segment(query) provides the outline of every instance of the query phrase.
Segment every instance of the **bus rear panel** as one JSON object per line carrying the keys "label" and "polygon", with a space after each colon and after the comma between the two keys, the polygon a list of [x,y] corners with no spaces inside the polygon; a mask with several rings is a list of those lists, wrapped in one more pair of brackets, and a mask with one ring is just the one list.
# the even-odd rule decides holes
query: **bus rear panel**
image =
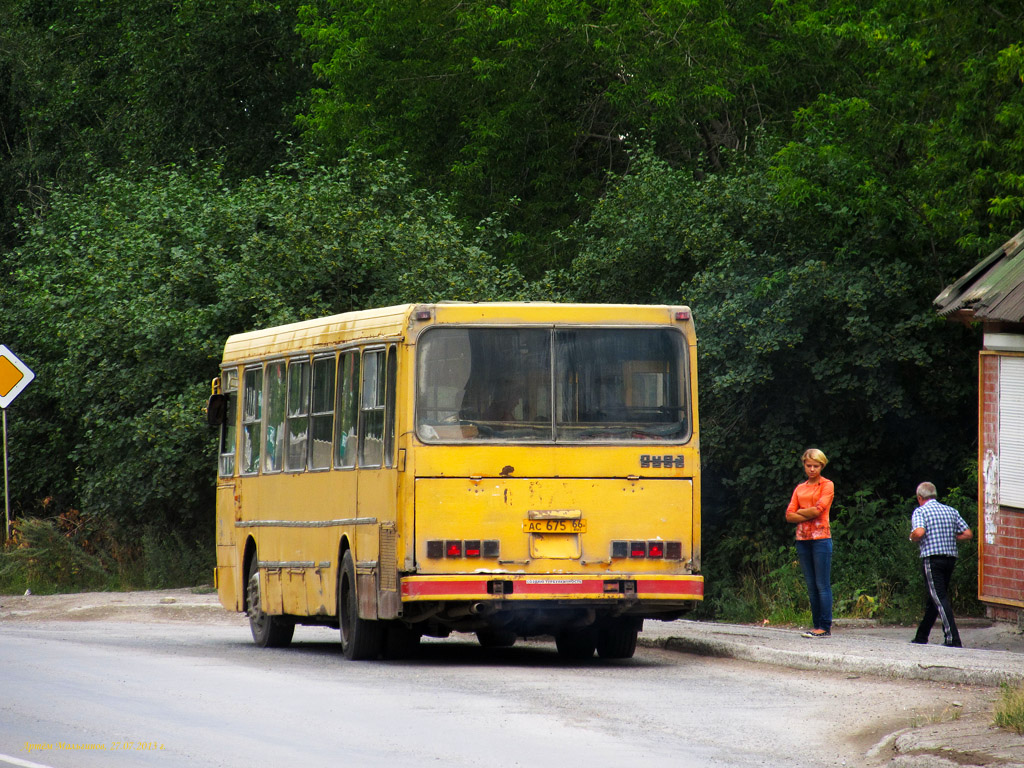
{"label": "bus rear panel", "polygon": [[389,306],[231,336],[207,414],[220,428],[216,537],[218,594],[225,608],[247,612],[257,645],[287,645],[296,623],[338,626],[347,658],[374,658],[413,648],[421,637],[471,631],[484,645],[510,645],[519,637],[553,635],[561,655],[631,657],[644,619],[675,619],[704,597],[700,563],[700,470],[695,331],[687,307],[526,303],[448,304]]}

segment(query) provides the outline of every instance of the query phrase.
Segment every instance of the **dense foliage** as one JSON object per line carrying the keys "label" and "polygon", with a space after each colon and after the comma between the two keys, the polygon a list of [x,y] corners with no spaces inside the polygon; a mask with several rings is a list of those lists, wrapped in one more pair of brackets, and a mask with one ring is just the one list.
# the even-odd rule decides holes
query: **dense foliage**
{"label": "dense foliage", "polygon": [[[411,3],[336,0],[145,3],[122,0],[66,4],[0,0],[0,339],[35,368],[39,378],[11,410],[15,515],[27,518],[78,510],[126,531],[150,527],[203,539],[211,523],[212,445],[198,412],[226,334],[280,321],[407,299],[503,298],[690,303],[700,336],[706,561],[727,561],[760,578],[787,573],[789,531],[777,513],[800,474],[796,458],[811,443],[828,453],[848,537],[891,542],[883,521],[906,516],[905,501],[926,475],[944,488],[969,487],[974,445],[976,335],[935,318],[930,299],[1024,222],[1024,9],[1008,0],[966,5],[930,0],[632,0]],[[872,577],[868,563],[846,563],[849,594],[893,583],[898,565]]]}
{"label": "dense foliage", "polygon": [[3,290],[5,308],[20,320],[8,339],[37,373],[30,397],[19,403],[14,468],[24,499],[63,495],[64,501],[130,529],[152,525],[162,530],[204,531],[211,523],[213,443],[202,423],[202,410],[228,334],[240,328],[260,327],[371,305],[446,298],[476,299],[512,289],[519,281],[513,270],[499,270],[465,235],[441,199],[410,188],[407,179],[385,165],[361,156],[329,169],[297,162],[277,167],[263,176],[229,184],[216,166],[155,168],[137,178],[102,172],[83,194],[53,193],[46,216],[32,224],[23,245],[8,257],[13,277]]}
{"label": "dense foliage", "polygon": [[294,29],[295,0],[273,4],[243,0],[154,3],[135,0],[88,0],[72,3],[0,0],[0,189],[0,247],[13,243],[11,226],[17,205],[39,210],[54,187],[78,189],[100,171],[133,162],[141,166],[222,157],[231,173],[256,173],[283,159],[281,138],[292,131],[294,103],[313,83]]}

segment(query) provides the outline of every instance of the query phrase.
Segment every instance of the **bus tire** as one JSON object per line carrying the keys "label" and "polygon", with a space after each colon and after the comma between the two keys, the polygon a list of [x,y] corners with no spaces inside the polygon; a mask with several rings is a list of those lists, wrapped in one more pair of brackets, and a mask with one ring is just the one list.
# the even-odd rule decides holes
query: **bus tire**
{"label": "bus tire", "polygon": [[599,656],[603,659],[625,659],[632,658],[635,652],[639,630],[635,622],[627,620],[618,620],[600,628],[597,634],[597,640],[596,649]]}
{"label": "bus tire", "polygon": [[571,660],[586,660],[593,656],[596,646],[596,634],[592,627],[587,627],[582,629],[577,628],[562,630],[556,637],[556,648],[559,655],[564,658]]}
{"label": "bus tire", "polygon": [[262,610],[261,601],[258,560],[254,553],[250,563],[246,589],[247,612],[249,619],[251,633],[255,644],[262,648],[272,648],[285,647],[289,645],[294,634],[295,624],[281,617],[268,614]]}
{"label": "bus tire", "polygon": [[398,620],[384,622],[383,655],[385,659],[392,660],[408,659],[416,656],[419,650],[421,634],[417,631]]}
{"label": "bus tire", "polygon": [[502,648],[514,646],[517,639],[517,635],[514,630],[503,628],[489,628],[476,631],[478,641],[481,647],[488,648]]}
{"label": "bus tire", "polygon": [[343,555],[338,590],[338,615],[343,655],[350,660],[367,660],[379,658],[383,649],[383,628],[380,621],[364,619],[358,616],[358,600],[356,588],[357,583],[354,563],[350,549]]}

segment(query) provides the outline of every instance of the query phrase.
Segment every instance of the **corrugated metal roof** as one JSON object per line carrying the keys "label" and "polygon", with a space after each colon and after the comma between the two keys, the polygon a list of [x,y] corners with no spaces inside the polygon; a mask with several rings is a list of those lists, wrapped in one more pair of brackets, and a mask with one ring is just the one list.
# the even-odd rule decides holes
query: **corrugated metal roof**
{"label": "corrugated metal roof", "polygon": [[957,281],[943,290],[934,300],[938,313],[943,316],[950,316],[957,313],[965,314],[976,320],[1015,322],[1024,322],[1024,229],[974,267]]}

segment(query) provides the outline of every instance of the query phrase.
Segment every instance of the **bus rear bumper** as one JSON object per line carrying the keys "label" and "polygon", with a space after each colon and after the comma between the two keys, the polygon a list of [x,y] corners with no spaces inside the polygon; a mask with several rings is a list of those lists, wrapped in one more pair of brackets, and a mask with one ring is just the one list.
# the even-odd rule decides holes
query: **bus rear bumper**
{"label": "bus rear bumper", "polygon": [[636,574],[595,576],[587,575],[516,575],[475,574],[471,575],[407,576],[401,578],[401,602],[474,600],[481,601],[499,599],[509,601],[577,600],[590,601],[634,599],[640,601],[700,601],[703,597],[704,578],[698,574],[684,576]]}

